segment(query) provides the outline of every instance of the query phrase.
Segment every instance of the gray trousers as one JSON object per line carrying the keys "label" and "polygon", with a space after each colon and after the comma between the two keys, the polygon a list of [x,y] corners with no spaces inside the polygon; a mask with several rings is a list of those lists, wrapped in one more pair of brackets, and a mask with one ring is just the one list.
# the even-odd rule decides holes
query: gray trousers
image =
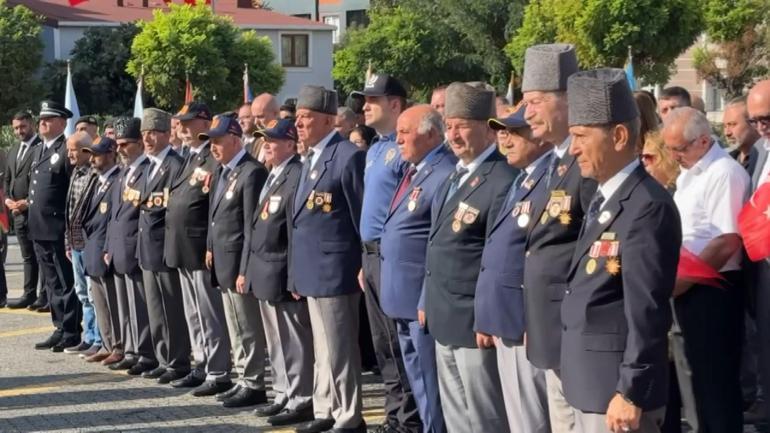
{"label": "gray trousers", "polygon": [[307,302],[288,302],[272,303],[265,301],[260,301],[260,307],[268,341],[268,350],[270,354],[270,360],[274,375],[273,384],[275,395],[274,403],[279,404],[285,403],[286,408],[294,410],[305,408],[312,403],[313,391],[313,378],[310,367],[314,362],[312,346],[313,338]]}
{"label": "gray trousers", "polygon": [[91,284],[91,289],[94,300],[94,307],[96,315],[97,324],[102,338],[102,345],[105,350],[109,352],[114,352],[123,353],[124,349],[123,343],[121,339],[119,309],[114,280],[110,274],[106,277],[89,277]]}
{"label": "gray trousers", "polygon": [[[586,413],[575,409],[576,419],[577,433],[612,433],[608,428],[606,424],[606,414]],[[635,433],[659,433],[661,424],[665,414],[665,407],[648,412],[643,412],[640,423],[639,429],[632,431]]]}
{"label": "gray trousers", "polygon": [[190,369],[190,345],[184,313],[178,272],[174,270],[166,272],[154,272],[143,270],[142,274],[146,298],[146,305],[148,316],[148,324],[154,347],[154,353],[160,365],[172,371],[186,371]]}
{"label": "gray trousers", "polygon": [[194,355],[197,367],[201,366],[200,360],[196,355],[203,355],[203,365],[207,380],[230,382],[229,374],[231,367],[230,346],[221,292],[217,289],[212,287],[208,270],[194,270],[178,269],[188,327]]}
{"label": "gray trousers", "polygon": [[234,290],[226,289],[221,292],[228,332],[235,362],[235,366],[241,385],[253,389],[264,390],[266,339],[261,317],[258,313],[260,307],[257,299],[250,294],[241,295]]}
{"label": "gray trousers", "polygon": [[315,419],[327,419],[332,417],[335,421],[334,428],[356,428],[363,422],[362,409],[361,363],[358,344],[359,304],[361,293],[357,292],[352,294],[332,297],[318,298],[308,297],[307,302],[312,330],[315,361],[314,369],[313,406]]}
{"label": "gray trousers", "polygon": [[436,356],[441,404],[448,433],[506,433],[510,431],[505,414],[506,414],[497,364],[495,349],[485,349],[445,346],[436,341]]}
{"label": "gray trousers", "polygon": [[572,407],[566,400],[563,391],[562,383],[559,375],[559,371],[555,370],[545,370],[548,402],[549,415],[551,427],[553,433],[573,433],[577,432],[575,411]]}
{"label": "gray trousers", "polygon": [[138,358],[138,363],[155,364],[156,362],[148,319],[147,304],[141,271],[130,274],[114,274],[115,283],[118,293],[126,293],[128,305],[128,317],[121,317],[121,327],[128,325],[128,336],[125,340],[126,353]]}
{"label": "gray trousers", "polygon": [[508,423],[510,430],[516,432],[541,433],[551,433],[548,411],[547,387],[544,371],[531,364],[527,358],[525,347],[510,340],[495,337],[497,361]]}

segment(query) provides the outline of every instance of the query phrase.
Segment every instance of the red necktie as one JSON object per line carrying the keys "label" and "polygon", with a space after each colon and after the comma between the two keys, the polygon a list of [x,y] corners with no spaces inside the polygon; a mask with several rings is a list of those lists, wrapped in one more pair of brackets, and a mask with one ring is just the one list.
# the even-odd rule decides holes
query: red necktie
{"label": "red necktie", "polygon": [[413,177],[416,172],[416,168],[410,165],[397,190],[391,203],[391,211],[395,210],[404,195],[408,190],[410,186]]}

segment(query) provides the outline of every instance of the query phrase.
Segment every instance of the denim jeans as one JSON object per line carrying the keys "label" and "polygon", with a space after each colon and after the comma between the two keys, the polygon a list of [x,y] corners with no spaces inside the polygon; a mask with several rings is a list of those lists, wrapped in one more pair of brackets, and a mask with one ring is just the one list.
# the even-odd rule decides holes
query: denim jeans
{"label": "denim jeans", "polygon": [[96,320],[96,315],[93,304],[93,296],[91,292],[90,281],[86,278],[83,257],[83,250],[71,250],[74,279],[75,291],[79,300],[82,305],[83,315],[83,341],[90,344],[101,345],[101,337]]}

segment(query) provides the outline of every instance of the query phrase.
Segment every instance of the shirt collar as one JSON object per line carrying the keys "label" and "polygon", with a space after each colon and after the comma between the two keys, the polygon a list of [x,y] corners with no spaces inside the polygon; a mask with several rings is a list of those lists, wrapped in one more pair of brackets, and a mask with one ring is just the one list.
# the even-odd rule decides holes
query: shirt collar
{"label": "shirt collar", "polygon": [[457,169],[464,168],[468,170],[468,174],[472,174],[481,163],[487,159],[487,158],[492,152],[497,150],[495,143],[490,143],[486,149],[470,163],[466,166],[461,159],[456,164]]}
{"label": "shirt collar", "polygon": [[395,141],[396,133],[395,131],[391,133],[383,135],[379,135],[378,140],[379,141]]}
{"label": "shirt collar", "polygon": [[294,157],[294,154],[286,159],[278,165],[273,167],[271,170],[270,174],[273,175],[274,179],[278,177],[283,171],[288,164]]}
{"label": "shirt collar", "polygon": [[318,157],[323,151],[330,141],[336,132],[334,128],[333,130],[318,142],[315,146],[311,147],[311,149],[314,153],[314,159]]}
{"label": "shirt collar", "polygon": [[682,173],[692,172],[694,174],[699,174],[707,170],[710,165],[715,161],[721,157],[725,152],[721,147],[718,141],[712,140],[711,148],[704,154],[698,162],[689,169],[682,169]]}
{"label": "shirt collar", "polygon": [[119,167],[116,163],[111,169],[104,173],[98,175],[100,183],[100,184],[104,184],[113,172],[117,170]]}
{"label": "shirt collar", "polygon": [[443,143],[440,143],[432,150],[418,163],[416,167],[416,171],[420,171],[425,165],[434,159],[444,146]]}
{"label": "shirt collar", "polygon": [[49,141],[44,141],[44,144],[46,148],[50,148],[52,144],[56,142],[59,138],[63,136],[65,134],[60,134],[60,135],[53,139]]}
{"label": "shirt collar", "polygon": [[147,159],[147,155],[142,154],[134,160],[129,166],[130,170],[132,171],[136,170],[137,167],[142,164],[145,159]]}
{"label": "shirt collar", "polygon": [[232,171],[233,170],[237,167],[237,165],[246,153],[245,149],[241,149],[225,166]]}
{"label": "shirt collar", "polygon": [[568,136],[562,143],[557,146],[554,147],[554,151],[555,153],[560,159],[564,157],[569,148],[571,141],[571,135],[568,135]]}
{"label": "shirt collar", "polygon": [[630,175],[640,164],[638,158],[634,158],[630,163],[609,179],[599,186],[599,190],[604,198],[604,203],[606,203]]}
{"label": "shirt collar", "polygon": [[549,150],[539,157],[525,168],[525,172],[527,173],[527,176],[531,175],[537,167],[544,159],[548,158],[553,154],[553,150]]}
{"label": "shirt collar", "polygon": [[157,155],[147,155],[150,159],[151,161],[156,163],[156,165],[160,165],[164,160],[170,151],[171,150],[171,146],[169,145]]}
{"label": "shirt collar", "polygon": [[202,151],[209,145],[209,141],[205,141],[202,145],[197,147],[198,148],[194,148],[191,146],[189,146],[189,152],[190,152],[195,155],[198,155]]}
{"label": "shirt collar", "polygon": [[26,141],[22,141],[22,143],[27,144],[25,145],[29,146],[37,139],[38,135],[36,134],[34,134],[30,139]]}

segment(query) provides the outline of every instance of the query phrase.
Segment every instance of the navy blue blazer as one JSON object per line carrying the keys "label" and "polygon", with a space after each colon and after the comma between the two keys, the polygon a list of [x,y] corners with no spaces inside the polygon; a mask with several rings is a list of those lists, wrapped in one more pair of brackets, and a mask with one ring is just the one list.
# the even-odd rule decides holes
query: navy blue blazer
{"label": "navy blue blazer", "polygon": [[[596,190],[596,181],[581,176],[579,167],[574,157],[566,153],[561,159],[557,160],[548,188],[533,198],[533,208],[534,225],[528,236],[526,248],[523,289],[524,289],[527,336],[526,350],[528,359],[537,367],[543,369],[557,369],[559,365],[560,329],[560,305],[567,287],[567,277],[575,242],[579,234],[584,215]],[[566,200],[570,202],[566,210]],[[553,203],[549,205],[553,194]]]}
{"label": "navy blue blazer", "polygon": [[474,329],[474,303],[477,280],[481,265],[481,258],[485,242],[508,192],[510,186],[518,171],[507,164],[505,157],[495,150],[476,169],[448,201],[444,203],[455,174],[450,175],[435,196],[432,207],[432,223],[428,241],[424,293],[424,304],[428,330],[440,344],[472,348],[477,348]]}
{"label": "navy blue blazer", "polygon": [[62,135],[47,149],[43,142],[28,151],[38,151],[30,168],[30,186],[28,200],[29,205],[28,214],[29,239],[40,241],[56,241],[64,238],[66,200],[69,187],[69,178],[73,168],[68,161],[64,135]]}
{"label": "navy blue blazer", "polygon": [[166,205],[168,197],[168,189],[172,180],[175,179],[182,166],[183,160],[175,151],[170,150],[154,177],[149,180],[149,165],[148,165],[140,183],[141,196],[140,203],[139,232],[137,246],[137,256],[140,266],[144,270],[155,272],[169,271],[169,268],[165,265],[164,256],[165,223],[166,219]]}
{"label": "navy blue blazer", "polygon": [[322,152],[303,184],[298,184],[292,224],[293,235],[290,251],[291,256],[293,289],[301,296],[326,297],[350,294],[360,290],[356,276],[361,268],[361,249],[359,225],[364,188],[363,181],[366,153],[354,144],[335,133]]}
{"label": "navy blue blazer", "polygon": [[485,244],[481,261],[481,267],[476,287],[475,312],[475,331],[518,342],[522,342],[525,329],[525,315],[522,288],[524,268],[526,238],[532,227],[538,223],[532,213],[533,198],[537,197],[539,192],[546,188],[544,179],[553,155],[549,154],[540,161],[531,174],[515,192],[513,198],[500,212],[497,216]]}
{"label": "navy blue blazer", "polygon": [[566,399],[574,407],[585,412],[604,413],[615,393],[619,392],[645,412],[664,407],[667,401],[669,364],[667,335],[672,321],[669,301],[675,282],[682,235],[679,215],[671,195],[639,165],[606,202],[596,221],[587,227],[576,243],[569,272],[569,287],[561,306],[562,329],[561,342],[561,378]]}
{"label": "navy blue blazer", "polygon": [[111,173],[102,187],[98,186],[98,178],[94,178],[92,188],[84,209],[82,224],[85,237],[85,247],[83,251],[85,274],[92,277],[105,277],[111,268],[104,262],[105,246],[107,235],[107,228],[111,215],[113,190],[121,188],[117,180],[121,176],[119,167]]}
{"label": "navy blue blazer", "polygon": [[405,193],[392,211],[388,211],[381,237],[381,275],[380,304],[383,312],[391,318],[417,320],[418,301],[421,297],[425,272],[426,252],[431,223],[431,207],[433,199],[447,177],[454,171],[457,159],[451,151],[442,144],[413,178],[409,190]]}
{"label": "navy blue blazer", "polygon": [[124,167],[117,181],[116,187],[112,189],[111,202],[111,217],[107,229],[105,251],[109,254],[109,258],[117,273],[126,275],[140,271],[136,253],[141,192],[138,188],[143,180],[146,168],[150,164],[149,159],[145,158],[137,167],[131,177],[127,179],[129,167]]}
{"label": "navy blue blazer", "polygon": [[264,165],[246,152],[230,173],[219,197],[215,193],[219,187],[222,165],[217,169],[211,187],[209,212],[208,249],[213,255],[213,265],[211,270],[212,286],[219,287],[223,290],[234,290],[237,277],[245,271],[248,250],[250,230],[248,230],[252,222],[253,215],[257,206],[260,192],[267,177],[267,171]]}

